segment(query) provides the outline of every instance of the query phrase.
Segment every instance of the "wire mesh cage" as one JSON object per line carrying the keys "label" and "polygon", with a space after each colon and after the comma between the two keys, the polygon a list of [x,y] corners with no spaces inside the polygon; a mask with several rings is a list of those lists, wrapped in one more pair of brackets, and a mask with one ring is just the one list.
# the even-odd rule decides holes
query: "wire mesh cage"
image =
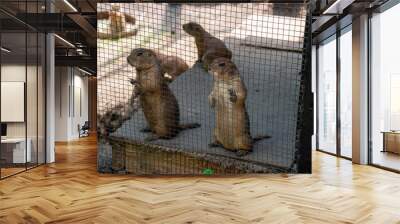
{"label": "wire mesh cage", "polygon": [[98,168],[99,172],[113,172],[139,174],[217,174],[299,172],[297,164],[302,157],[301,144],[303,107],[309,50],[307,43],[309,32],[307,3],[286,4],[258,3],[187,3],[183,4],[161,3],[98,3],[98,131],[99,137]]}

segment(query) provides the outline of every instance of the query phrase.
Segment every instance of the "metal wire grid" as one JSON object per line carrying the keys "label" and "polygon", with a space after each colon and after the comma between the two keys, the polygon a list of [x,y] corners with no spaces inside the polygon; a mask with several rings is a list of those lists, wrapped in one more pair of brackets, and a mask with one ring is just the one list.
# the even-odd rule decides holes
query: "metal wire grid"
{"label": "metal wire grid", "polygon": [[[136,70],[125,60],[133,48],[148,48],[167,55],[181,57],[191,68],[168,86],[178,100],[180,112],[180,123],[196,122],[201,124],[200,128],[182,131],[173,139],[144,142],[146,135],[139,130],[147,125],[136,98],[132,115],[107,137],[101,137],[100,144],[108,144],[107,138],[126,140],[145,146],[160,149],[154,155],[136,156],[135,164],[143,164],[128,172],[140,174],[155,174],[153,167],[171,166],[156,170],[156,174],[197,174],[202,172],[203,168],[217,164],[224,169],[215,168],[218,173],[265,172],[277,172],[281,171],[296,172],[293,167],[296,150],[296,133],[303,58],[306,17],[305,4],[287,4],[276,6],[266,3],[181,4],[140,3],[126,4],[120,3],[120,11],[136,17],[136,24],[130,29],[138,29],[135,36],[98,41],[98,113],[100,117],[111,110],[121,115],[128,110],[127,106],[131,99],[134,87],[129,83],[129,78],[135,78]],[[213,83],[212,77],[197,62],[197,49],[193,38],[183,31],[182,25],[188,22],[196,22],[212,35],[222,40],[233,53],[232,61],[236,64],[247,89],[246,107],[250,118],[250,130],[252,136],[267,134],[272,137],[253,144],[253,152],[241,157],[223,148],[211,148],[207,145],[212,141],[213,129],[215,125],[215,113],[208,104],[207,97],[210,93]],[[192,163],[184,155],[201,158],[204,164]],[[99,164],[109,164],[103,161],[111,158],[109,153],[99,155]],[[98,4],[98,11],[109,11],[112,4]],[[98,29],[107,32],[109,24],[105,21],[98,23]],[[122,148],[127,146],[121,143]]]}

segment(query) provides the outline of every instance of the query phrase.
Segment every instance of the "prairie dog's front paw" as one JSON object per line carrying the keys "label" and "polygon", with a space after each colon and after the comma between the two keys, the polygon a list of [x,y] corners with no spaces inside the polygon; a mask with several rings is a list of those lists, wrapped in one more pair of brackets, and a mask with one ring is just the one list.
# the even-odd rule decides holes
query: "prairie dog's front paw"
{"label": "prairie dog's front paw", "polygon": [[129,78],[129,82],[133,85],[137,85],[138,83],[139,82],[135,79],[131,78],[130,80]]}
{"label": "prairie dog's front paw", "polygon": [[215,107],[215,102],[216,104],[215,99],[215,98],[211,96],[209,96],[208,100],[209,98],[209,101],[210,107],[213,108]]}
{"label": "prairie dog's front paw", "polygon": [[236,92],[232,89],[228,89],[229,94],[230,98],[231,103],[232,102],[236,102],[237,101],[237,97]]}

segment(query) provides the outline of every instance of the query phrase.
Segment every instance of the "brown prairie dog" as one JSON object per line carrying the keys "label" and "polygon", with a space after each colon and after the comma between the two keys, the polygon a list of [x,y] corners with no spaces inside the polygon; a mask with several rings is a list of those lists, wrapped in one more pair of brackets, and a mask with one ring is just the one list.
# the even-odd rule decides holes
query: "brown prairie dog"
{"label": "brown prairie dog", "polygon": [[188,65],[182,58],[175,56],[166,55],[159,52],[156,52],[157,57],[160,61],[162,69],[164,73],[164,77],[169,81],[173,81],[174,80],[180,75],[189,69]]}
{"label": "brown prairie dog", "polygon": [[199,124],[195,124],[179,125],[179,108],[178,103],[174,95],[168,86],[163,76],[163,71],[159,60],[155,52],[151,50],[142,48],[138,48],[133,50],[127,59],[129,64],[136,68],[137,76],[136,80],[131,80],[132,84],[136,84],[135,88],[140,97],[140,103],[147,122],[149,126],[145,131],[151,132],[155,135],[145,139],[148,141],[155,140],[159,138],[167,139],[175,137],[181,130],[186,129],[199,127]]}
{"label": "brown prairie dog", "polygon": [[204,67],[207,69],[209,65],[213,62],[214,59],[222,57],[230,59],[232,58],[232,53],[226,46],[223,41],[213,36],[209,33],[200,25],[194,22],[190,22],[183,25],[184,31],[195,38],[195,42],[198,50],[198,60],[203,62]]}
{"label": "brown prairie dog", "polygon": [[247,90],[241,78],[238,70],[233,62],[226,58],[216,58],[209,67],[209,70],[214,78],[214,83],[212,91],[209,97],[209,104],[214,108],[216,121],[215,123],[214,136],[214,141],[210,146],[222,146],[226,149],[234,151],[239,155],[243,155],[246,154],[252,150],[252,140],[250,135],[249,118],[246,109],[245,103],[247,95]]}
{"label": "brown prairie dog", "polygon": [[109,12],[110,26],[111,34],[118,34],[124,32],[126,28],[126,25],[125,14],[120,11],[120,6],[116,5],[112,5],[112,7],[110,13]]}

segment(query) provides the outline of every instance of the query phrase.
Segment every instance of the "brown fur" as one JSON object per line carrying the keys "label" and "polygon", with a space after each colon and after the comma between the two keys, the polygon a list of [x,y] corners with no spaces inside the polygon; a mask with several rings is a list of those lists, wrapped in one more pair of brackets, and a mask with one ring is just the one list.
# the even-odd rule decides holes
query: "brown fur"
{"label": "brown fur", "polygon": [[183,27],[184,31],[195,38],[195,42],[198,50],[198,60],[203,62],[204,67],[207,69],[214,59],[222,57],[230,59],[232,58],[232,53],[226,46],[223,41],[213,36],[209,33],[200,25],[191,21],[190,23],[184,24]]}
{"label": "brown fur", "polygon": [[186,125],[184,126],[179,124],[179,108],[177,100],[165,81],[163,77],[163,72],[158,58],[157,57],[155,52],[148,49],[138,48],[133,50],[127,59],[129,64],[136,68],[137,74],[136,80],[132,80],[132,83],[136,85],[135,89],[140,97],[140,103],[144,113],[147,122],[149,126],[149,130],[157,136],[147,138],[148,141],[160,138],[168,139],[176,136],[180,130],[190,128],[195,128],[199,126],[198,124]]}
{"label": "brown fur", "polygon": [[[189,67],[185,61],[183,59],[176,56],[172,56],[163,54],[159,52],[156,52],[157,57],[160,61],[162,69],[164,73],[164,76],[168,82],[175,80],[179,75],[180,75],[189,69]],[[168,75],[169,77],[165,76]]]}
{"label": "brown fur", "polygon": [[97,20],[109,19],[109,14],[111,13],[107,12],[103,12],[99,11],[98,13],[97,11],[97,18],[96,16]]}
{"label": "brown fur", "polygon": [[124,33],[126,29],[126,23],[125,14],[120,11],[120,7],[116,5],[113,5],[111,10],[109,14],[110,24],[110,30],[112,35]]}
{"label": "brown fur", "polygon": [[221,145],[226,149],[234,151],[238,153],[238,155],[244,155],[252,150],[252,141],[249,128],[249,119],[245,103],[247,95],[247,90],[241,78],[238,70],[233,62],[226,58],[218,58],[213,61],[209,68],[214,77],[214,83],[212,91],[209,97],[210,106],[215,109],[216,119],[214,133],[214,141],[211,146]]}
{"label": "brown fur", "polygon": [[115,38],[120,38],[134,35],[138,32],[137,31],[136,29],[127,30],[127,23],[134,24],[135,24],[136,20],[134,17],[129,15],[129,14],[121,12],[120,7],[119,5],[112,5],[112,6],[110,11],[97,12],[97,20],[110,19],[109,31],[104,33],[100,32],[97,33],[97,37],[102,39]]}

